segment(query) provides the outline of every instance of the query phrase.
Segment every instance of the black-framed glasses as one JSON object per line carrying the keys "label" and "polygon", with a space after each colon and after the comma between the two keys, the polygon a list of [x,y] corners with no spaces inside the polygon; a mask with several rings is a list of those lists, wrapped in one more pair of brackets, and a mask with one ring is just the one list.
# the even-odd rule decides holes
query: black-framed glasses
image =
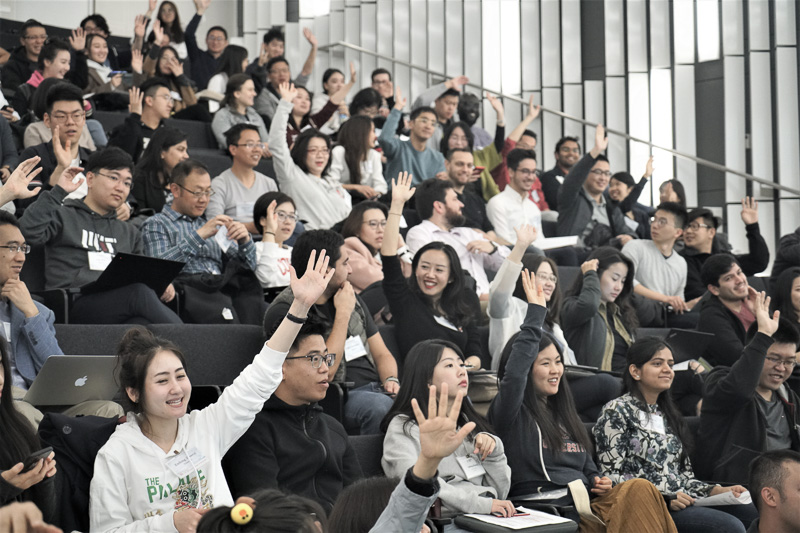
{"label": "black-framed glasses", "polygon": [[95,173],[106,178],[110,180],[115,183],[122,183],[122,185],[129,189],[133,188],[133,183],[132,179],[123,179],[118,176],[106,174],[98,171]]}
{"label": "black-framed glasses", "polygon": [[378,227],[385,228],[387,224],[387,220],[370,220],[362,223],[368,225],[371,229],[376,230]]}
{"label": "black-framed glasses", "polygon": [[18,245],[12,244],[4,245],[0,246],[0,248],[4,248],[10,250],[14,254],[21,252],[25,254],[29,254],[31,250],[31,246],[27,244],[22,244]]}
{"label": "black-framed glasses", "polygon": [[299,356],[289,357],[285,357],[286,360],[297,359],[309,359],[311,363],[312,368],[317,369],[321,367],[323,361],[325,361],[326,366],[331,367],[335,360],[335,354],[331,353],[327,353],[325,354],[318,354]]}
{"label": "black-framed glasses", "polygon": [[606,177],[610,177],[612,173],[610,171],[606,170],[597,169],[593,169],[589,171],[591,173],[602,176]]}
{"label": "black-framed glasses", "polygon": [[701,228],[710,228],[710,226],[706,224],[701,224],[693,222],[693,223],[688,224],[687,229],[690,229],[694,231],[698,231]]}
{"label": "black-framed glasses", "polygon": [[192,195],[196,198],[199,199],[203,197],[207,197],[209,198],[215,194],[215,190],[211,189],[204,191],[192,191],[186,188],[179,184],[175,184],[180,188]]}
{"label": "black-framed glasses", "polygon": [[265,149],[266,145],[265,143],[261,142],[255,142],[249,141],[251,142],[235,144],[238,147],[245,147],[250,150],[252,150],[256,148],[263,150]]}
{"label": "black-framed glasses", "polygon": [[791,370],[797,365],[797,361],[793,359],[787,360],[782,359],[779,357],[772,356],[768,356],[764,358],[776,367],[783,365],[786,369]]}

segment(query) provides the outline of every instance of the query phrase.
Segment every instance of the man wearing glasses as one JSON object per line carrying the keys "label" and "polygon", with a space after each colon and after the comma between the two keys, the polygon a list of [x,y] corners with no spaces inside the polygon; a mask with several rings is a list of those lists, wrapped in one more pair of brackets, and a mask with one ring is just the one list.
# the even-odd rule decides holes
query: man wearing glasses
{"label": "man wearing glasses", "polygon": [[328,370],[341,355],[329,353],[324,341],[325,327],[310,316],[307,323],[302,326],[283,364],[283,380],[250,427],[225,456],[223,466],[232,494],[236,497],[252,494],[261,489],[274,488],[288,491],[315,500],[329,513],[341,490],[361,477],[361,470],[344,428],[336,419],[325,413],[317,403],[325,398],[328,387]]}
{"label": "man wearing glasses", "polygon": [[396,93],[396,103],[385,123],[378,140],[379,144],[388,160],[384,176],[394,177],[405,171],[413,175],[413,183],[416,185],[445,171],[444,158],[438,148],[432,148],[427,144],[429,140],[435,133],[438,123],[436,112],[431,107],[418,107],[411,114],[409,140],[400,140],[395,133],[402,116],[402,111],[406,104],[406,100],[398,89]]}
{"label": "man wearing glasses", "polygon": [[109,137],[109,146],[117,146],[124,150],[137,162],[155,130],[162,126],[164,120],[170,117],[174,106],[174,101],[169,88],[164,79],[159,77],[153,77],[141,84],[140,89],[135,87],[129,90],[130,101],[129,108],[130,114],[121,125],[115,128]]}
{"label": "man wearing glasses", "polygon": [[[142,236],[133,225],[118,220],[116,210],[126,201],[132,186],[132,162],[129,156],[120,149],[112,147],[99,151],[92,155],[85,167],[85,177],[80,176],[81,168],[71,166],[63,172],[51,190],[40,193],[39,198],[28,207],[20,221],[22,232],[28,244],[45,246],[45,279],[46,289],[63,289],[83,287],[97,280],[108,265],[116,252],[143,254]],[[95,324],[150,323],[181,323],[180,319],[158,299],[169,301],[175,296],[171,285],[161,296],[142,283],[133,283],[116,289],[80,295],[70,307],[70,321],[77,323]],[[85,178],[89,191],[84,199],[68,199],[67,195],[79,188]]]}
{"label": "man wearing glasses", "polygon": [[20,42],[21,46],[15,49],[7,63],[2,67],[2,83],[3,87],[14,90],[29,79],[36,69],[39,54],[48,36],[46,30],[42,24],[34,19],[29,19],[22,26],[20,32]]}
{"label": "man wearing glasses", "polygon": [[732,365],[716,367],[705,380],[705,391],[701,414],[701,421],[696,449],[701,460],[695,465],[706,470],[697,469],[698,478],[730,483],[743,483],[747,481],[748,463],[762,452],[789,449],[800,451],[800,397],[785,384],[797,362],[797,354],[800,343],[800,332],[785,318],[778,319],[769,313],[769,299],[762,293],[755,296],[753,304],[756,321],[747,331],[746,346]]}
{"label": "man wearing glasses", "polygon": [[172,170],[170,189],[174,201],[165,205],[161,212],[149,218],[142,227],[145,253],[150,256],[187,263],[174,283],[181,296],[182,316],[187,323],[233,323],[260,324],[265,306],[261,287],[254,273],[257,263],[255,246],[246,227],[223,213],[210,218],[205,212],[214,193],[207,167],[196,160],[186,159]]}
{"label": "man wearing glasses", "polygon": [[212,180],[212,189],[215,194],[210,198],[206,215],[212,218],[220,214],[224,214],[239,222],[243,223],[250,233],[259,233],[253,222],[253,208],[256,200],[267,192],[279,191],[275,180],[255,170],[263,156],[265,146],[260,136],[258,126],[243,123],[235,125],[225,133],[228,151],[232,157],[232,167]]}

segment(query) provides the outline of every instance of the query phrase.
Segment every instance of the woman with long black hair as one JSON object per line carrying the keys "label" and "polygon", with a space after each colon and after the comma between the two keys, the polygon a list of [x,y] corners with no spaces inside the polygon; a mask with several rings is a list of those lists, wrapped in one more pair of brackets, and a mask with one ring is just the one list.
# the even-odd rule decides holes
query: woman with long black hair
{"label": "woman with long black hair", "polygon": [[161,127],[156,130],[136,165],[133,176],[134,184],[132,192],[138,203],[136,207],[137,213],[142,210],[152,210],[151,214],[160,213],[171,194],[169,191],[170,175],[175,166],[189,157],[186,134],[180,130],[170,127]]}
{"label": "woman with long black hair", "polygon": [[[225,94],[228,81],[232,76],[244,73],[248,63],[247,49],[241,46],[229,44],[225,49],[220,56],[216,72],[210,79],[207,86],[208,90],[214,91],[224,95]],[[214,101],[209,101],[209,110],[212,114],[219,110],[220,104]]]}

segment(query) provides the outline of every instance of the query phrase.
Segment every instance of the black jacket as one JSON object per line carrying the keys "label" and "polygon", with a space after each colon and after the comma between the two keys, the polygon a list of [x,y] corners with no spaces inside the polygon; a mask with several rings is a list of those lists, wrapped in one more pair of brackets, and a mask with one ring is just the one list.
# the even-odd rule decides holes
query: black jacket
{"label": "black jacket", "polygon": [[252,494],[256,490],[268,488],[280,488],[317,501],[329,512],[342,489],[362,477],[360,466],[342,425],[336,420],[323,412],[319,405],[290,406],[273,394],[248,430],[227,453],[223,460],[223,466],[233,497]]}
{"label": "black jacket", "polygon": [[[758,333],[741,353],[741,357],[730,367],[720,367],[713,369],[705,380],[705,390],[695,454],[699,460],[694,465],[699,478],[721,482],[742,484],[747,482],[749,462],[766,449],[767,422],[758,402],[756,388],[759,382],[767,351],[773,342],[771,337]],[[795,393],[784,384],[778,392],[789,424],[793,450],[800,450],[800,432],[797,408],[799,400]]]}
{"label": "black jacket", "polygon": [[37,67],[37,61],[32,61],[28,59],[26,50],[24,46],[18,46],[12,53],[8,61],[2,68],[2,86],[7,89],[15,90],[20,85],[27,82]]}
{"label": "black jacket", "polygon": [[134,162],[137,162],[145,147],[144,138],[150,139],[155,130],[144,124],[141,120],[141,115],[137,113],[130,113],[122,124],[113,129],[109,137],[108,146],[115,146],[120,148],[127,152],[132,158]]}
{"label": "black jacket", "polygon": [[[745,226],[749,253],[735,256],[745,275],[750,276],[760,273],[767,268],[770,256],[767,244],[760,232],[758,222]],[[679,253],[685,258],[687,265],[687,280],[685,288],[684,299],[688,301],[703,295],[707,289],[702,282],[700,273],[703,264],[712,254],[727,252],[716,238],[713,244],[711,253],[700,253],[695,249],[687,246]]]}
{"label": "black jacket", "polygon": [[715,338],[706,349],[703,355],[708,362],[714,366],[722,365],[731,366],[736,362],[743,350],[746,335],[746,331],[741,321],[734,313],[724,306],[718,297],[709,293],[699,302],[700,308],[700,313],[697,330],[714,334]]}
{"label": "black jacket", "polygon": [[561,184],[558,178],[566,175],[557,164],[555,167],[541,175],[540,179],[542,186],[542,190],[549,208],[554,211],[558,211],[558,196]]}
{"label": "black jacket", "polygon": [[776,287],[777,279],[784,270],[794,266],[800,266],[800,226],[794,232],[781,237],[779,244],[770,279],[770,286],[773,291]]}

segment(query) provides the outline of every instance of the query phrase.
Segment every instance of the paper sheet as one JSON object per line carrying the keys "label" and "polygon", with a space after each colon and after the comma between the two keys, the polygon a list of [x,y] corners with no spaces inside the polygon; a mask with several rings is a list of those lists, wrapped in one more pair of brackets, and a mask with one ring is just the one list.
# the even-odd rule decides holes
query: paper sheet
{"label": "paper sheet", "polygon": [[535,246],[543,250],[548,250],[563,247],[573,246],[577,245],[578,239],[578,235],[572,235],[574,236],[551,237],[540,239],[535,242]]}
{"label": "paper sheet", "polygon": [[736,505],[742,505],[752,503],[752,500],[749,491],[744,492],[737,499],[732,491],[727,492],[704,498],[699,498],[695,500],[694,505],[697,506],[713,506]]}
{"label": "paper sheet", "polygon": [[526,513],[530,516],[519,516],[502,518],[491,515],[477,514],[467,514],[466,516],[472,518],[491,524],[507,528],[513,530],[517,530],[529,528],[542,525],[547,525],[572,522],[569,519],[533,510],[521,506],[516,508],[519,513]]}

